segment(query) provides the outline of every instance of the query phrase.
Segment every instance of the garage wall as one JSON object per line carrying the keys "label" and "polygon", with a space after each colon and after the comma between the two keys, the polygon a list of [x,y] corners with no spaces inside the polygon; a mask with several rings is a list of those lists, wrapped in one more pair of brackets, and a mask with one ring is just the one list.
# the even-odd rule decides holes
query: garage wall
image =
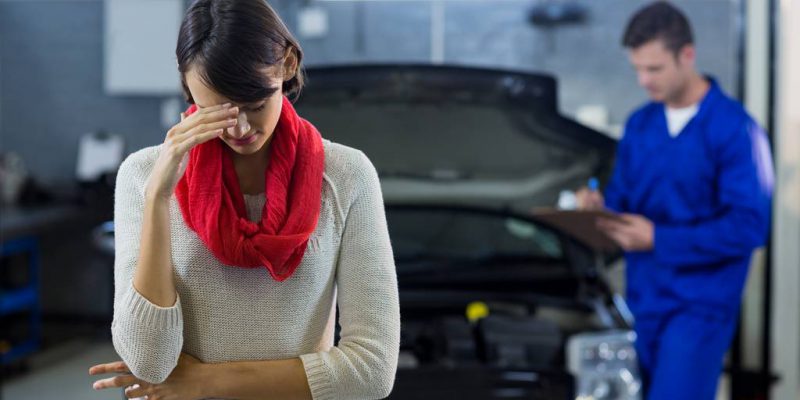
{"label": "garage wall", "polygon": [[[30,172],[45,184],[69,184],[74,177],[79,138],[82,134],[103,130],[122,135],[125,139],[127,151],[132,151],[162,141],[167,129],[161,123],[161,107],[169,100],[182,99],[179,93],[169,96],[159,95],[111,96],[105,93],[103,87],[103,26],[104,5],[102,0],[0,0],[0,151],[12,151],[21,155]],[[279,8],[292,0],[271,1]]]}
{"label": "garage wall", "polygon": [[[443,17],[444,62],[479,66],[508,68],[551,73],[559,77],[561,84],[561,108],[574,116],[583,105],[603,105],[609,109],[609,125],[621,125],[630,111],[646,99],[636,80],[620,42],[626,22],[633,12],[647,2],[639,0],[583,0],[574,2],[586,8],[588,18],[584,23],[557,27],[534,26],[528,22],[528,15],[533,5],[543,1],[519,0],[491,1],[427,1],[400,0],[396,1],[312,1],[307,3],[324,9],[328,13],[329,33],[321,38],[300,38],[311,64],[346,63],[354,60],[365,62],[430,62],[433,54],[432,35],[439,14]],[[737,39],[736,21],[739,11],[739,2],[734,0],[673,1],[686,12],[695,31],[700,69],[717,77],[724,89],[733,95],[737,94]],[[303,6],[301,1],[284,9],[290,24],[297,28],[297,13]]]}
{"label": "garage wall", "polygon": [[[21,155],[33,174],[46,183],[70,182],[74,174],[78,140],[81,134],[102,129],[124,135],[129,151],[158,143],[167,129],[160,124],[160,112],[165,100],[180,98],[178,93],[173,96],[109,96],[103,92],[103,2],[99,0],[0,0],[0,145],[4,151],[14,151]],[[629,15],[645,2],[638,0],[579,0],[589,10],[586,24],[553,28],[534,27],[527,22],[527,13],[535,0],[452,0],[441,2],[443,59],[448,63],[551,72],[561,79],[561,107],[573,116],[581,106],[598,104],[609,108],[609,125],[620,125],[630,110],[645,99],[619,45],[620,36]],[[430,1],[405,0],[368,2],[271,0],[293,31],[298,32],[298,11],[307,4],[321,7],[328,15],[328,32],[322,37],[299,37],[310,65],[353,62],[429,62],[431,58],[431,20],[435,8]],[[697,32],[700,67],[717,76],[727,92],[736,93],[736,42],[734,22],[739,0],[675,1],[687,12]],[[55,152],[62,157],[40,157]]]}
{"label": "garage wall", "polygon": [[771,343],[773,369],[780,378],[773,393],[773,399],[800,399],[800,311],[800,294],[797,289],[800,284],[800,249],[797,245],[800,241],[800,110],[797,106],[800,102],[800,47],[797,42],[800,37],[800,0],[779,1],[778,23],[776,102],[777,109],[776,122],[777,137],[776,141],[777,189],[774,202],[773,253],[773,283],[772,303],[774,308]]}

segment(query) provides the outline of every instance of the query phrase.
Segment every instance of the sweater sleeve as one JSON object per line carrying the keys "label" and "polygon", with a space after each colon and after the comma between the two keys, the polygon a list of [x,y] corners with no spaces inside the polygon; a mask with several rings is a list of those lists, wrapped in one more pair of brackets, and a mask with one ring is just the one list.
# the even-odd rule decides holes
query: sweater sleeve
{"label": "sweater sleeve", "polygon": [[115,228],[115,258],[114,267],[115,281],[114,314],[111,328],[114,347],[119,355],[135,376],[147,382],[156,383],[163,382],[175,367],[183,345],[183,321],[179,298],[172,307],[160,307],[150,302],[133,287],[133,278],[139,253],[144,206],[144,183],[149,172],[143,166],[141,155],[145,153],[139,152],[132,155],[120,166],[117,176],[115,192],[114,222]]}
{"label": "sweater sleeve", "polygon": [[337,346],[328,351],[309,354],[301,356],[314,399],[371,399],[388,397],[392,389],[397,366],[400,336],[400,315],[396,273],[378,176],[373,166],[363,153],[359,153],[361,161],[355,167],[354,198],[347,213],[339,254],[336,277],[341,330],[341,338]]}
{"label": "sweater sleeve", "polygon": [[695,268],[729,259],[747,256],[756,248],[764,244],[770,227],[770,209],[773,180],[772,160],[766,135],[757,124],[751,121],[747,125],[738,129],[723,142],[719,150],[718,181],[719,213],[714,218],[693,224],[679,225],[661,225],[655,227],[655,256],[662,264],[682,268]]}

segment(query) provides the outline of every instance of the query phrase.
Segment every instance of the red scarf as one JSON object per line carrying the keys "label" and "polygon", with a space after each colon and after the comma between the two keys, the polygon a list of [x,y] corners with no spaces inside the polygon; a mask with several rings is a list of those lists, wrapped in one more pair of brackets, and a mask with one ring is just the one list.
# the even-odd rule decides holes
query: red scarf
{"label": "red scarf", "polygon": [[[248,268],[265,267],[276,281],[282,281],[291,276],[301,261],[310,236],[315,229],[320,214],[322,178],[324,166],[324,151],[320,134],[309,122],[299,117],[288,99],[284,98],[280,117],[271,140],[265,187],[266,200],[261,221],[255,223],[248,220],[246,208],[232,159],[224,142],[218,138],[198,145],[191,149],[186,170],[176,187],[175,193],[185,221],[220,262],[227,265]],[[193,105],[187,110],[186,115],[196,111],[197,107]]]}

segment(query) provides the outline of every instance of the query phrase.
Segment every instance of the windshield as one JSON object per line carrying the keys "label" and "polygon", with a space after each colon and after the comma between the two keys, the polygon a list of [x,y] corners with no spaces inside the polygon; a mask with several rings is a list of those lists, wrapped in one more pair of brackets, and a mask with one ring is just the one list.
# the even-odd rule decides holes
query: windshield
{"label": "windshield", "polygon": [[558,236],[551,231],[525,220],[511,217],[505,217],[501,214],[476,212],[460,209],[434,208],[400,208],[387,209],[388,226],[396,259],[400,262],[427,259],[476,260],[491,260],[500,258],[513,259],[562,259],[563,253]]}

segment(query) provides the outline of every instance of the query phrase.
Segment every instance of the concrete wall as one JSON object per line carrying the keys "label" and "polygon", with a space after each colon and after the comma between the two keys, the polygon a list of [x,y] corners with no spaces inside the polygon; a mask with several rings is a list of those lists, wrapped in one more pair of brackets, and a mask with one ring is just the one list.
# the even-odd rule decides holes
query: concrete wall
{"label": "concrete wall", "polygon": [[[433,2],[409,0],[361,2],[341,1],[271,1],[293,31],[297,31],[297,13],[305,3],[321,7],[328,15],[329,33],[319,38],[299,38],[306,52],[308,65],[357,62],[430,62],[432,53],[432,16],[439,16],[441,33],[437,42],[444,62],[547,72],[559,77],[561,84],[560,101],[565,113],[574,114],[582,105],[601,105],[609,110],[609,125],[621,125],[630,110],[645,99],[619,45],[620,37],[628,16],[645,2],[637,0],[579,0],[589,10],[586,24],[553,28],[534,27],[527,22],[527,13],[536,0],[470,1],[446,0],[437,6]],[[103,91],[103,2],[99,0],[0,0],[0,148],[20,154],[33,174],[46,183],[68,183],[74,175],[78,138],[85,133],[102,130],[124,135],[129,151],[160,142],[167,128],[161,124],[161,109],[165,102],[180,96],[108,96]],[[716,76],[727,91],[736,93],[736,15],[739,5],[737,0],[705,0],[675,2],[688,13],[696,31],[700,68]]]}

